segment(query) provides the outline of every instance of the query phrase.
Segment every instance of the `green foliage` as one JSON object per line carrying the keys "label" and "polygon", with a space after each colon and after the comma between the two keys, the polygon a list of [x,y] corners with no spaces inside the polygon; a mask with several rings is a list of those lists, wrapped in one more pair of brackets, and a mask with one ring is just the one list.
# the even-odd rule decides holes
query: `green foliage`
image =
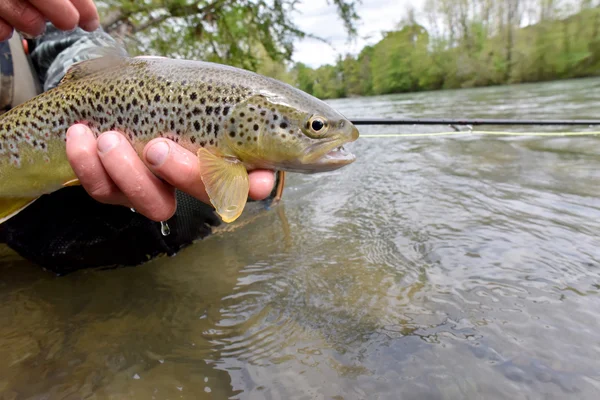
{"label": "green foliage", "polygon": [[[292,84],[320,98],[329,98],[493,85],[600,75],[600,0],[427,0],[420,14],[411,8],[393,31],[383,32],[381,41],[362,49],[359,54],[339,57],[334,65],[326,65],[313,69],[301,63],[290,65],[294,41],[309,35],[297,28],[290,19],[298,0],[98,0],[105,29],[123,40],[132,54],[155,54],[219,62],[252,70]],[[339,18],[350,36],[356,34],[355,22],[359,19],[355,7],[362,0],[322,0],[335,5]]]}
{"label": "green foliage", "polygon": [[[158,54],[167,56],[206,60],[224,63],[257,71],[265,59],[280,63],[290,59],[293,51],[293,42],[308,35],[293,24],[291,17],[298,0],[104,0],[97,1],[104,29],[122,40],[131,54]],[[351,36],[355,34],[355,24],[358,19],[355,8],[359,0],[333,0],[341,20]]]}
{"label": "green foliage", "polygon": [[[375,45],[366,47],[356,56],[347,55],[339,59],[335,66],[326,65],[314,70],[303,65],[295,68],[294,82],[300,88],[320,98],[374,95],[380,94],[494,85],[600,75],[600,4],[591,0],[582,0],[577,11],[568,15],[556,4],[566,4],[548,0],[530,0],[528,10],[537,10],[540,18],[526,26],[521,23],[525,10],[525,0],[506,0],[502,2],[487,0],[430,0],[427,2],[430,31],[417,22],[413,12],[393,31],[383,33],[383,38]],[[433,31],[441,31],[445,34],[432,35]]]}

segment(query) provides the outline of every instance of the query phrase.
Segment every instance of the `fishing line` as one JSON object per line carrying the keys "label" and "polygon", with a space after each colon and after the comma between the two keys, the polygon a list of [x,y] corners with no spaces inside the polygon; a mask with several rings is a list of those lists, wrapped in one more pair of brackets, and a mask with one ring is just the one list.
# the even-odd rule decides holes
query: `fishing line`
{"label": "fishing line", "polygon": [[470,130],[468,131],[455,131],[431,133],[413,133],[391,134],[360,134],[359,138],[378,138],[387,137],[391,138],[396,137],[423,137],[459,135],[486,135],[509,136],[542,136],[549,137],[572,136],[589,136],[600,135],[600,131],[578,132],[516,132],[494,131],[484,131]]}

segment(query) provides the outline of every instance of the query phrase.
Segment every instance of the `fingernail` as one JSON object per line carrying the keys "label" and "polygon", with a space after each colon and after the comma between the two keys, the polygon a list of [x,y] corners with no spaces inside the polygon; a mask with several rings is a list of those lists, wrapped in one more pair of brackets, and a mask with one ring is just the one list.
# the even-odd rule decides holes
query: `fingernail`
{"label": "fingernail", "polygon": [[146,153],[146,158],[149,163],[153,166],[157,167],[163,164],[167,157],[169,153],[170,149],[169,145],[163,141],[158,141],[149,148]]}
{"label": "fingernail", "polygon": [[80,137],[86,134],[87,133],[87,129],[85,126],[81,125],[77,124],[79,125],[74,125],[70,127],[67,131],[67,139],[71,138]]}
{"label": "fingernail", "polygon": [[81,24],[81,28],[86,31],[91,32],[92,32],[96,30],[100,27],[100,23],[98,19],[94,19],[83,24]]}
{"label": "fingernail", "polygon": [[101,154],[105,154],[114,148],[119,144],[120,140],[116,134],[112,133],[106,133],[102,134],[98,140],[97,146],[98,150]]}

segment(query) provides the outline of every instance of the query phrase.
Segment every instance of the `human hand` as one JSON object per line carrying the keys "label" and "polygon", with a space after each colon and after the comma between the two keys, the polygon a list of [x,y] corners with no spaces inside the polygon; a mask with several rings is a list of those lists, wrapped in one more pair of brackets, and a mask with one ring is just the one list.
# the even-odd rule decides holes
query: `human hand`
{"label": "human hand", "polygon": [[[168,139],[158,138],[151,141],[145,146],[142,160],[128,141],[122,134],[113,131],[105,132],[96,139],[88,126],[77,124],[69,128],[67,135],[66,151],[69,162],[81,184],[91,197],[102,203],[120,205],[133,208],[139,213],[154,221],[167,221],[176,211],[175,187],[208,204],[210,201],[200,177],[200,166],[196,155]],[[272,191],[275,183],[275,177],[273,171],[258,170],[249,172],[249,197],[255,200],[265,199]]]}
{"label": "human hand", "polygon": [[14,29],[33,36],[41,35],[44,31],[47,19],[51,22],[60,30],[72,30],[78,26],[87,31],[95,31],[99,26],[99,16],[93,0],[0,0],[0,41],[5,41],[11,37]]}

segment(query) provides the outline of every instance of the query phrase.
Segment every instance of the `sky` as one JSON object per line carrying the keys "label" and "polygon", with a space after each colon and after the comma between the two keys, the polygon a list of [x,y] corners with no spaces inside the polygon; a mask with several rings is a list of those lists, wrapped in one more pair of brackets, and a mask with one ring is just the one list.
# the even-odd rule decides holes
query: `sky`
{"label": "sky", "polygon": [[406,14],[407,7],[411,5],[419,12],[426,0],[364,0],[357,8],[358,15],[362,18],[359,22],[357,39],[350,42],[334,5],[328,5],[327,0],[302,0],[292,18],[299,28],[306,32],[314,34],[327,39],[333,47],[313,39],[304,39],[295,43],[294,61],[306,64],[314,68],[326,64],[334,64],[338,54],[344,54],[348,53],[357,54],[366,44],[373,44],[381,40],[381,31],[392,30],[395,26]]}

